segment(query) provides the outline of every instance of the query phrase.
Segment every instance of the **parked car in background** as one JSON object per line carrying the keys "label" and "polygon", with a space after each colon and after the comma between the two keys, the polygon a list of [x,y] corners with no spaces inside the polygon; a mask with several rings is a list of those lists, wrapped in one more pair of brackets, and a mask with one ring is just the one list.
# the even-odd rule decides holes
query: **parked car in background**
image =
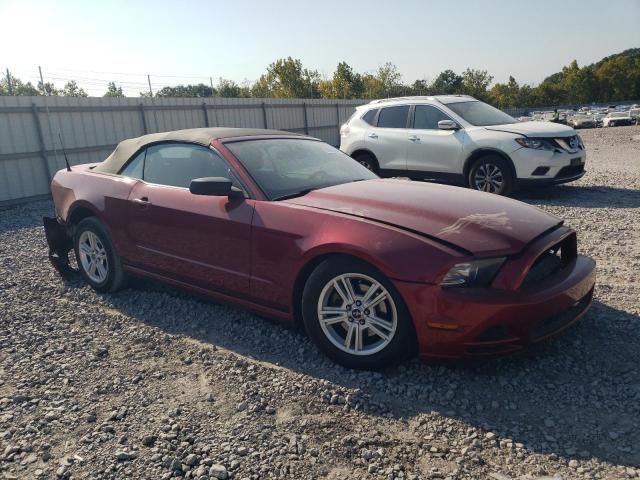
{"label": "parked car in background", "polygon": [[519,185],[530,184],[556,184],[574,181],[583,176],[586,156],[584,144],[573,128],[550,122],[520,122],[501,111],[470,96],[450,95],[427,97],[405,97],[374,101],[360,107],[342,127],[340,149],[381,176],[402,176],[414,179],[429,179],[460,183],[477,190],[506,195]]}
{"label": "parked car in background", "polygon": [[575,129],[586,128],[593,128],[597,126],[597,121],[595,113],[593,114],[577,114],[569,117],[567,124],[571,127]]}
{"label": "parked car in background", "polygon": [[107,159],[101,163],[76,166],[56,173],[51,184],[56,218],[45,218],[45,230],[53,264],[68,269],[67,253],[73,248],[83,280],[100,292],[113,292],[123,286],[126,273],[149,277],[293,323],[300,322],[318,347],[337,362],[352,368],[384,368],[418,353],[421,357],[446,358],[495,355],[517,351],[567,328],[585,313],[590,305],[595,281],[594,261],[577,253],[576,234],[559,219],[525,203],[455,187],[381,178],[336,149],[314,138],[279,131],[250,129],[208,128],[151,134],[121,142]]}
{"label": "parked car in background", "polygon": [[640,122],[640,108],[634,107],[636,108],[631,108],[629,111],[629,113],[633,122],[637,124]]}
{"label": "parked car in background", "polygon": [[611,127],[623,125],[632,125],[633,121],[629,111],[625,112],[611,112],[606,115],[602,120],[604,127]]}

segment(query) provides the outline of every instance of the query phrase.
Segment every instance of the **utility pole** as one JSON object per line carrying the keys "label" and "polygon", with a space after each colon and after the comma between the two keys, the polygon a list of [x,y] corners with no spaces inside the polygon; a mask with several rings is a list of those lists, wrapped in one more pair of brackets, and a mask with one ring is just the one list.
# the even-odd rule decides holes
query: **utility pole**
{"label": "utility pole", "polygon": [[43,92],[43,94],[47,94],[45,87],[41,66],[38,66],[41,83]]}
{"label": "utility pole", "polygon": [[10,73],[8,67],[6,70],[6,74],[8,86],[8,91],[10,96],[13,95],[13,91],[12,86]]}
{"label": "utility pole", "polygon": [[151,85],[150,76],[148,73],[147,78],[148,76],[148,81],[150,96],[153,97],[153,93]]}
{"label": "utility pole", "polygon": [[210,83],[212,94],[211,96],[213,97],[214,95],[214,89],[213,84],[212,77],[210,77]]}

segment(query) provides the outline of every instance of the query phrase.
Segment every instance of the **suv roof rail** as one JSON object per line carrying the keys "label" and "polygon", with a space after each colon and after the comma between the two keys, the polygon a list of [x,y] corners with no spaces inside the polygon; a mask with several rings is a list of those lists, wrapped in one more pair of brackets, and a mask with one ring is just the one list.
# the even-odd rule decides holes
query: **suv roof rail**
{"label": "suv roof rail", "polygon": [[[393,97],[381,99],[375,99],[368,103],[371,104],[382,103],[384,102],[400,100],[409,100],[413,98],[421,98],[419,97],[412,97],[409,96],[405,97]],[[423,98],[429,98],[427,97],[420,97]]]}
{"label": "suv roof rail", "polygon": [[408,100],[438,100],[439,97],[454,97],[475,98],[469,95],[461,94],[454,94],[446,95],[434,95],[428,96],[424,95],[420,96],[411,96],[393,97],[381,99],[376,99],[369,102],[369,104],[374,104],[386,102]]}

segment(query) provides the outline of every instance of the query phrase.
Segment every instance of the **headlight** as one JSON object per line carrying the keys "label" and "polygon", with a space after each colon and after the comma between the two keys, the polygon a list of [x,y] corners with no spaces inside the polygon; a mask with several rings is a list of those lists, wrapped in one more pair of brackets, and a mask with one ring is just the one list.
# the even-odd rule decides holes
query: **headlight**
{"label": "headlight", "polygon": [[488,287],[505,260],[505,256],[496,258],[476,260],[471,262],[459,263],[452,267],[442,280],[441,286],[446,287]]}
{"label": "headlight", "polygon": [[553,150],[557,148],[549,139],[543,138],[538,138],[527,137],[523,138],[516,138],[515,141],[523,147],[542,150]]}

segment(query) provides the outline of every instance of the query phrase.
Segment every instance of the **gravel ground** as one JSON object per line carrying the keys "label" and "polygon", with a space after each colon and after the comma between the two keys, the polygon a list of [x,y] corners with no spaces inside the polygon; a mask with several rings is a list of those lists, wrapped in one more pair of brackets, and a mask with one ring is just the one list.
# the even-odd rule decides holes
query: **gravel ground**
{"label": "gravel ground", "polygon": [[481,363],[427,365],[413,362],[384,373],[351,372],[324,359],[304,336],[281,325],[238,310],[208,302],[150,282],[140,282],[116,295],[99,295],[76,279],[62,281],[47,262],[41,216],[53,210],[49,201],[0,211],[0,478],[189,479],[403,479],[640,479],[640,290],[636,275],[640,262],[640,126],[581,131],[589,150],[588,174],[576,184],[520,193],[518,198],[558,215],[579,231],[579,249],[598,261],[598,283],[593,307],[583,321],[555,339],[519,355]]}

